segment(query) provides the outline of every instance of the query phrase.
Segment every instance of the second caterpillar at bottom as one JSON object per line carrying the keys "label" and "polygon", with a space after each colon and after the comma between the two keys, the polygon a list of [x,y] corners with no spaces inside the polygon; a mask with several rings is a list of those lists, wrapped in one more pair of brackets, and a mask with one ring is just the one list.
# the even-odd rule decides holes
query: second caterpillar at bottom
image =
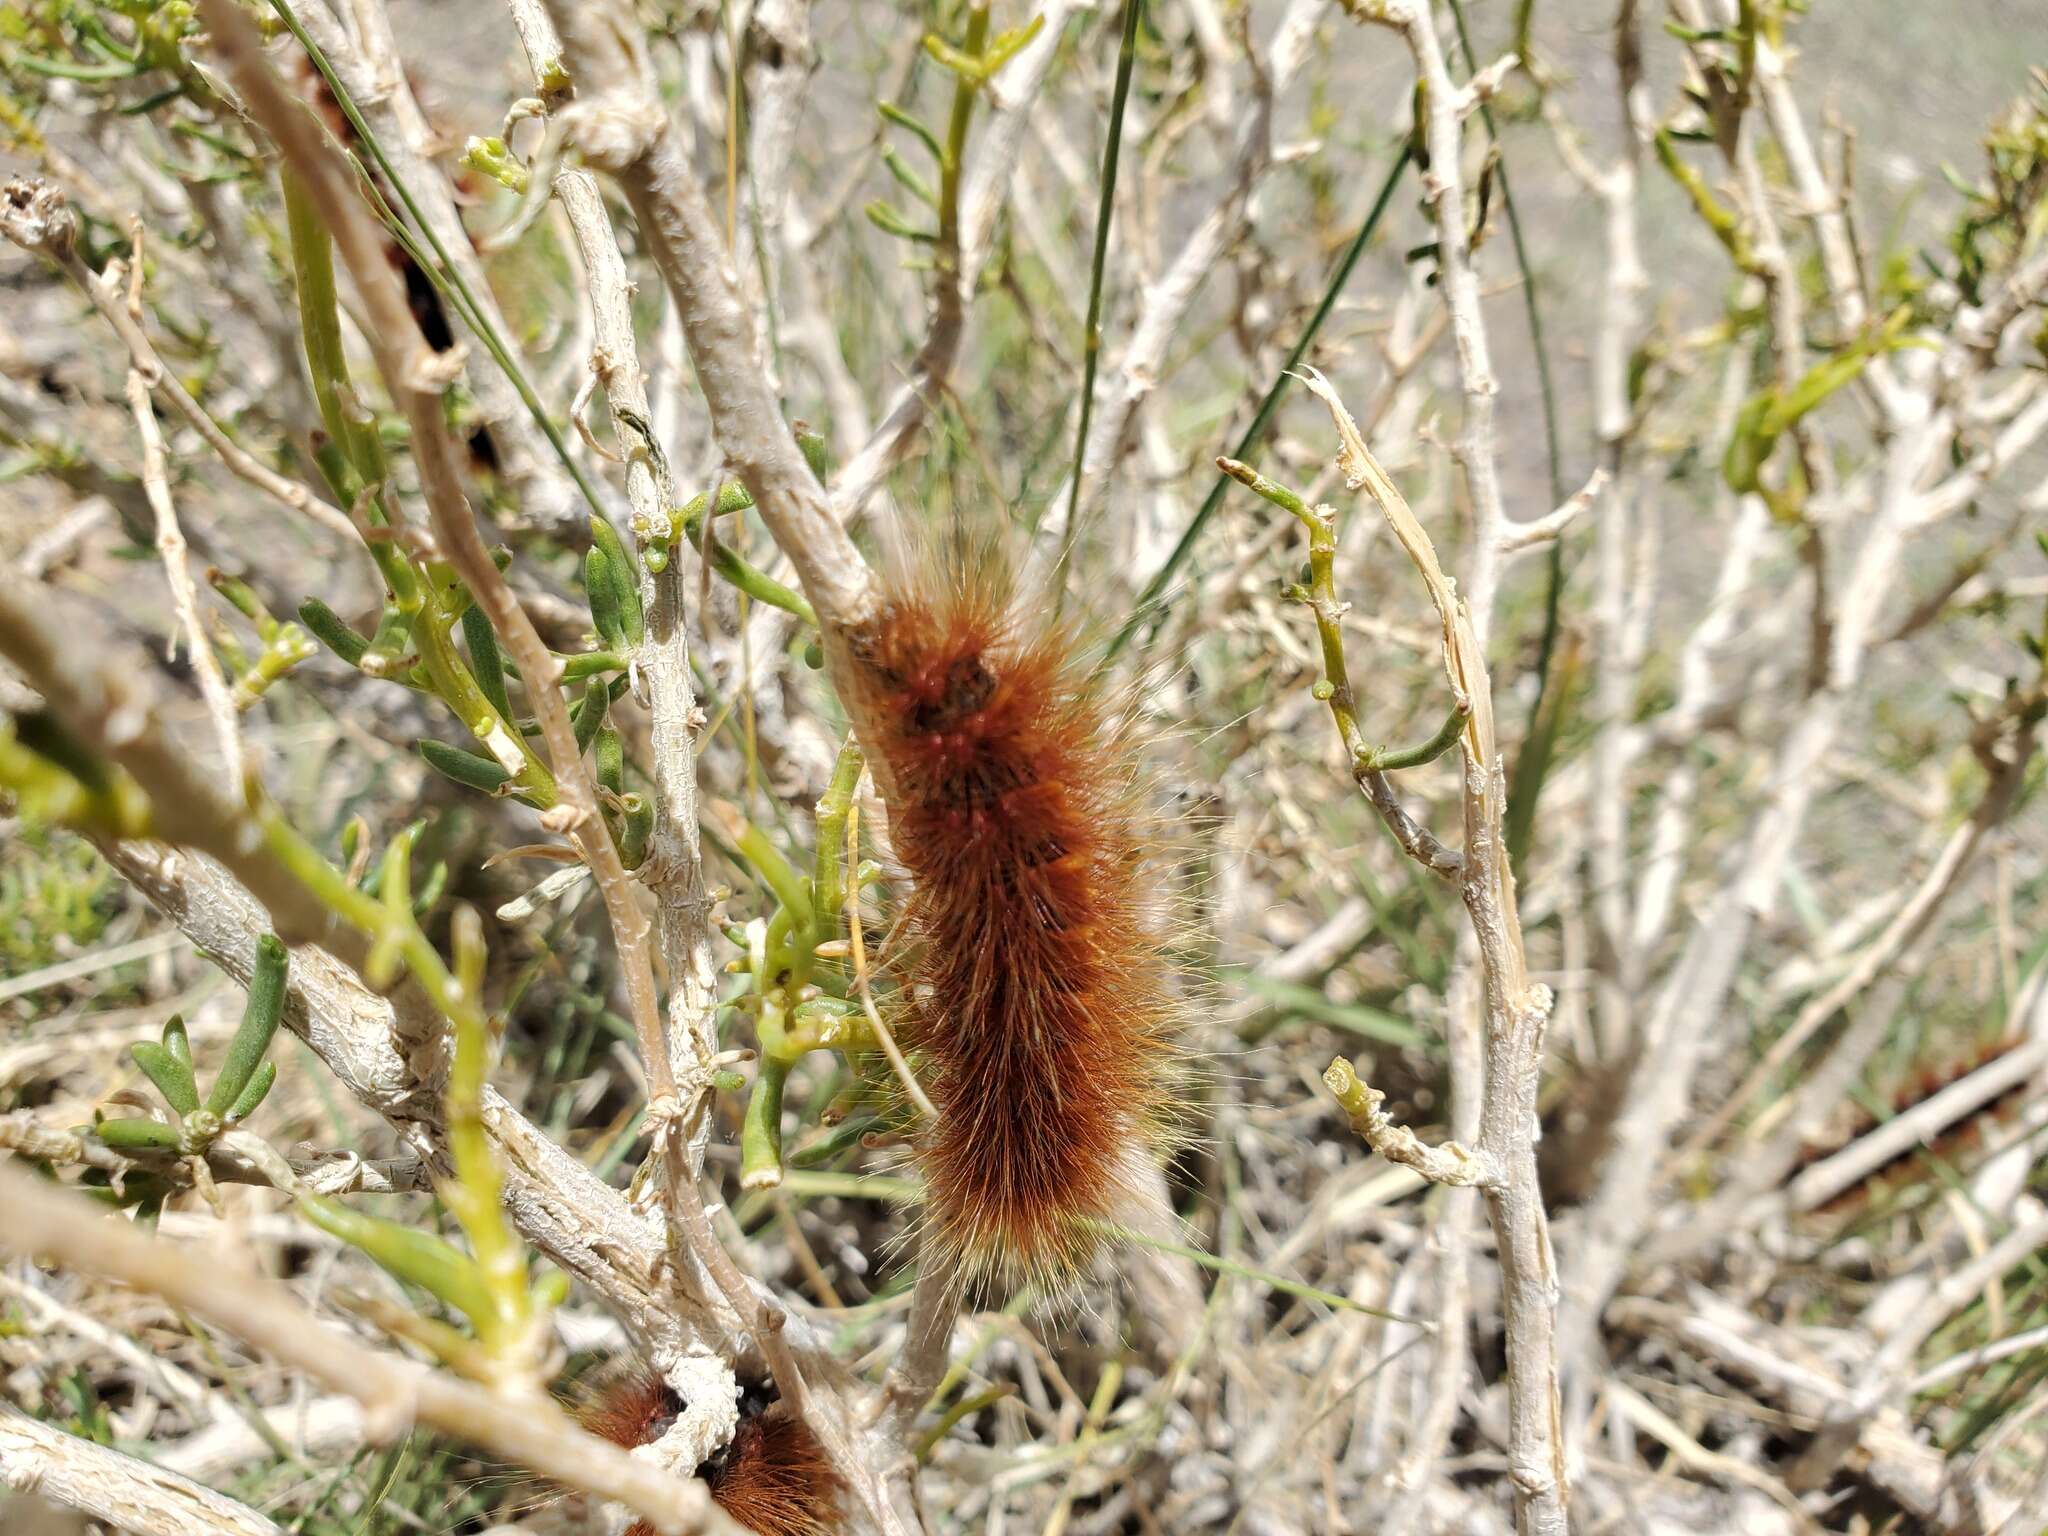
{"label": "second caterpillar at bottom", "polygon": [[[761,1536],[831,1536],[840,1529],[838,1480],[811,1431],[775,1397],[772,1386],[742,1386],[739,1426],[727,1448],[695,1470],[724,1512]],[[627,1450],[654,1442],[669,1430],[686,1405],[652,1369],[641,1369],[612,1382],[578,1414],[585,1428]],[[624,1536],[655,1536],[652,1523],[640,1520],[629,1527]]]}

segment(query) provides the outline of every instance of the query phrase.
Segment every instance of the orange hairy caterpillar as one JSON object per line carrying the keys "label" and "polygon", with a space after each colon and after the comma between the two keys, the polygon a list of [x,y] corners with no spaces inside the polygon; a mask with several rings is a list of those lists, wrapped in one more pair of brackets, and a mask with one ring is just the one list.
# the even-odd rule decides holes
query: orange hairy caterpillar
{"label": "orange hairy caterpillar", "polygon": [[[775,1398],[772,1389],[742,1387],[740,1424],[726,1450],[695,1469],[725,1513],[761,1536],[830,1536],[839,1529],[839,1484],[826,1455],[808,1428]],[[657,1441],[673,1424],[685,1406],[677,1394],[651,1369],[630,1372],[608,1385],[579,1415],[585,1429],[628,1449]],[[640,1520],[628,1528],[624,1536],[654,1536],[652,1523]]]}
{"label": "orange hairy caterpillar", "polygon": [[1093,1248],[1098,1222],[1128,1219],[1143,1158],[1166,1138],[1172,994],[1147,891],[1145,786],[1125,713],[1115,708],[1084,666],[1076,625],[1027,613],[1002,573],[986,561],[957,563],[889,583],[877,618],[835,641],[832,672],[889,808],[891,844],[913,883],[903,915],[914,959],[897,995],[898,1033],[919,1056],[938,1120],[913,1133],[926,1181],[929,1231],[971,1271],[1026,1274],[1056,1282],[1070,1276]]}

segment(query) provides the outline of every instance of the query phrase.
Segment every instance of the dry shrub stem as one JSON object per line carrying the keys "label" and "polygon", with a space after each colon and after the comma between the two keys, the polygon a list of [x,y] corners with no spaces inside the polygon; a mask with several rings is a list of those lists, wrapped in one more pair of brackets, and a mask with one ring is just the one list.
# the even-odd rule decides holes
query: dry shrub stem
{"label": "dry shrub stem", "polygon": [[[1544,1032],[1552,1004],[1550,988],[1530,982],[1504,832],[1506,785],[1494,729],[1493,697],[1483,652],[1469,610],[1444,574],[1428,535],[1366,445],[1340,399],[1319,373],[1311,371],[1307,385],[1329,408],[1340,439],[1339,465],[1350,488],[1366,488],[1421,576],[1439,616],[1445,668],[1454,695],[1467,709],[1462,736],[1464,845],[1458,869],[1459,890],[1477,940],[1483,991],[1486,1068],[1477,1148],[1402,1158],[1429,1176],[1452,1174],[1448,1182],[1482,1187],[1499,1252],[1506,1331],[1510,1474],[1515,1492],[1518,1528],[1528,1536],[1564,1536],[1568,1503],[1556,1333],[1558,1284],[1536,1164],[1537,1092],[1542,1070]],[[1376,1120],[1367,1105],[1368,1124],[1389,1144],[1397,1138]]]}
{"label": "dry shrub stem", "polygon": [[[680,1130],[692,1178],[701,1168],[709,1123],[710,1061],[716,1053],[716,978],[697,824],[696,742],[692,726],[697,714],[678,567],[673,560],[647,580],[649,638],[636,658],[647,685],[656,817],[647,866],[639,873],[657,900],[657,940],[670,983],[667,1048],[675,1081],[686,1086]],[[632,328],[631,285],[595,180],[580,170],[558,175],[554,190],[574,230],[592,303],[597,338],[590,365],[610,405],[616,439],[626,460],[627,492],[637,527],[664,530],[677,499],[665,456],[650,437],[652,416]]]}
{"label": "dry shrub stem", "polygon": [[0,1402],[0,1487],[31,1499],[39,1495],[134,1536],[284,1536],[283,1528],[261,1514],[188,1478],[55,1428]]}
{"label": "dry shrub stem", "polygon": [[745,310],[708,201],[680,148],[654,85],[630,8],[609,0],[583,4],[554,3],[549,7],[577,86],[577,102],[563,113],[572,137],[588,162],[616,179],[636,217],[640,233],[677,309],[720,450],[790,559],[823,623],[843,627],[868,618],[875,604],[873,579],[800,451],[756,352],[754,326]]}
{"label": "dry shrub stem", "polygon": [[145,1235],[120,1217],[99,1214],[76,1196],[54,1191],[24,1172],[0,1165],[0,1244],[16,1256],[34,1256],[148,1291],[364,1403],[374,1434],[389,1435],[417,1421],[494,1452],[535,1472],[624,1503],[671,1536],[705,1531],[716,1536],[744,1536],[744,1528],[723,1515],[701,1483],[682,1481],[577,1428],[545,1393],[501,1393],[372,1349],[314,1321],[284,1285]]}

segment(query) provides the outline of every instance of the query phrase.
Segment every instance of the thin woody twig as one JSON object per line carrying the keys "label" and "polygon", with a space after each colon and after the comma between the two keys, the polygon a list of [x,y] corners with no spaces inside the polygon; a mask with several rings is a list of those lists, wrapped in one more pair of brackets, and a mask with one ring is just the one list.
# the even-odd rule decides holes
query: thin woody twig
{"label": "thin woody twig", "polygon": [[1541,517],[1507,525],[1502,529],[1500,549],[1505,554],[1522,552],[1560,538],[1569,526],[1592,505],[1612,475],[1603,465],[1595,469],[1585,484],[1551,512]]}
{"label": "thin woody twig", "polygon": [[260,1513],[189,1478],[74,1435],[30,1417],[8,1403],[0,1402],[0,1487],[31,1498],[39,1494],[133,1536],[284,1536],[283,1528]]}
{"label": "thin woody twig", "polygon": [[1455,694],[1470,711],[1462,733],[1464,845],[1457,878],[1477,942],[1484,1001],[1486,1067],[1475,1161],[1499,1251],[1507,1338],[1510,1458],[1519,1528],[1533,1536],[1561,1536],[1567,1527],[1568,1485],[1562,1433],[1556,1329],[1558,1285],[1535,1158],[1536,1097],[1542,1064],[1543,1036],[1552,1001],[1548,988],[1529,981],[1504,830],[1506,791],[1494,731],[1491,685],[1474,620],[1442,571],[1430,539],[1361,437],[1337,395],[1320,373],[1310,369],[1306,385],[1328,406],[1340,440],[1338,463],[1352,489],[1367,488],[1422,577],[1440,617],[1446,672]]}
{"label": "thin woody twig", "polygon": [[[13,1151],[28,1159],[63,1166],[85,1166],[120,1175],[143,1168],[173,1180],[190,1177],[181,1162],[113,1148],[79,1131],[45,1124],[27,1110],[0,1115],[0,1150]],[[416,1158],[366,1159],[353,1154],[306,1155],[303,1148],[288,1161],[297,1186],[321,1194],[401,1192],[432,1189],[425,1165]],[[231,1133],[207,1148],[210,1175],[218,1183],[240,1183],[276,1187],[270,1172],[240,1153]]]}
{"label": "thin woody twig", "polygon": [[748,17],[744,80],[747,170],[745,185],[751,216],[744,222],[740,258],[742,269],[759,278],[758,312],[761,352],[773,368],[780,364],[769,338],[790,307],[784,302],[785,268],[791,256],[784,233],[789,201],[788,186],[795,157],[809,80],[819,61],[810,30],[810,0],[756,0]]}
{"label": "thin woody twig", "polygon": [[1479,645],[1487,642],[1508,521],[1502,499],[1494,437],[1494,404],[1499,386],[1493,372],[1477,274],[1472,264],[1463,176],[1462,104],[1469,93],[1453,86],[1430,5],[1423,0],[1343,0],[1360,20],[1377,22],[1399,31],[1409,47],[1422,85],[1426,120],[1421,126],[1428,151],[1428,168],[1420,173],[1435,220],[1437,262],[1452,331],[1464,402],[1464,417],[1453,448],[1472,498],[1474,522],[1472,567],[1466,578],[1467,599]]}
{"label": "thin woody twig", "polygon": [[197,431],[230,472],[344,537],[352,546],[361,540],[349,516],[302,484],[266,467],[229,439],[171,371],[166,368],[121,293],[118,273],[93,274],[76,252],[76,224],[59,189],[37,180],[15,180],[0,189],[0,231],[16,244],[57,264],[88,298],[127,348],[133,370],[141,375],[157,400]]}
{"label": "thin woody twig", "polygon": [[[697,791],[692,723],[698,714],[682,606],[680,573],[671,559],[662,572],[648,575],[649,636],[637,659],[648,686],[656,818],[643,877],[657,897],[657,940],[670,981],[667,1048],[674,1080],[689,1089],[681,1134],[694,1175],[711,1125],[702,1111],[710,1089],[709,1061],[716,1052],[716,985],[697,825]],[[575,233],[588,281],[597,335],[591,370],[610,404],[615,436],[625,457],[628,499],[637,525],[660,537],[677,502],[666,456],[651,438],[651,412],[632,327],[630,284],[596,183],[585,171],[569,170],[559,175],[554,188]]]}
{"label": "thin woody twig", "polygon": [[1387,1095],[1365,1083],[1348,1059],[1339,1057],[1323,1072],[1323,1083],[1347,1114],[1353,1129],[1386,1161],[1411,1168],[1431,1182],[1454,1187],[1493,1186],[1500,1182],[1500,1173],[1487,1158],[1451,1140],[1432,1146],[1422,1143],[1412,1131],[1395,1123],[1380,1107]]}
{"label": "thin woody twig", "polygon": [[126,395],[143,447],[142,483],[157,520],[156,547],[163,563],[176,615],[213,723],[224,770],[234,779],[240,779],[243,761],[234,700],[199,616],[197,591],[186,559],[186,545],[170,492],[163,444],[150,399],[149,387],[141,371],[131,368],[127,374]]}
{"label": "thin woody twig", "polygon": [[[1217,468],[1296,517],[1309,533],[1309,585],[1291,594],[1312,611],[1318,631],[1324,675],[1315,692],[1327,704],[1349,758],[1352,775],[1402,847],[1422,867],[1446,879],[1455,879],[1461,867],[1461,857],[1422,827],[1402,805],[1387,774],[1391,755],[1367,743],[1358,721],[1358,700],[1350,679],[1341,623],[1347,606],[1337,599],[1333,573],[1337,547],[1335,523],[1328,508],[1308,505],[1299,496],[1237,460],[1219,456]],[[1463,700],[1459,698],[1452,714],[1461,729]],[[1450,743],[1440,735],[1436,750],[1446,750]],[[1416,761],[1425,761],[1435,753],[1424,753]]]}
{"label": "thin woody twig", "polygon": [[577,101],[563,112],[572,139],[590,164],[614,176],[634,210],[642,236],[673,297],[720,448],[794,566],[822,622],[837,628],[870,618],[878,598],[872,574],[844,530],[795,441],[756,355],[754,331],[716,238],[717,223],[653,85],[636,20],[612,0],[571,6],[558,0],[549,7],[577,85]]}
{"label": "thin woody twig", "polygon": [[2027,1080],[2048,1061],[2048,1037],[2042,1037],[2011,1050],[1890,1119],[1869,1134],[1802,1172],[1784,1194],[1789,1210],[1804,1211],[1820,1206],[1901,1155],[1934,1139],[1949,1126]]}

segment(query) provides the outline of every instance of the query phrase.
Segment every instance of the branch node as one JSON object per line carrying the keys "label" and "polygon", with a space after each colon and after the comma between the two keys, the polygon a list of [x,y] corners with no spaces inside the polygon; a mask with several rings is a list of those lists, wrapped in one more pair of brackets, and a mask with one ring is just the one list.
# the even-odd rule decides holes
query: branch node
{"label": "branch node", "polygon": [[1412,1131],[1395,1123],[1380,1107],[1387,1096],[1364,1081],[1347,1058],[1334,1059],[1323,1075],[1324,1083],[1346,1113],[1353,1128],[1373,1150],[1389,1162],[1409,1167],[1426,1179],[1446,1186],[1496,1188],[1502,1183],[1493,1159],[1483,1152],[1475,1152],[1452,1140],[1433,1147],[1421,1142]]}

